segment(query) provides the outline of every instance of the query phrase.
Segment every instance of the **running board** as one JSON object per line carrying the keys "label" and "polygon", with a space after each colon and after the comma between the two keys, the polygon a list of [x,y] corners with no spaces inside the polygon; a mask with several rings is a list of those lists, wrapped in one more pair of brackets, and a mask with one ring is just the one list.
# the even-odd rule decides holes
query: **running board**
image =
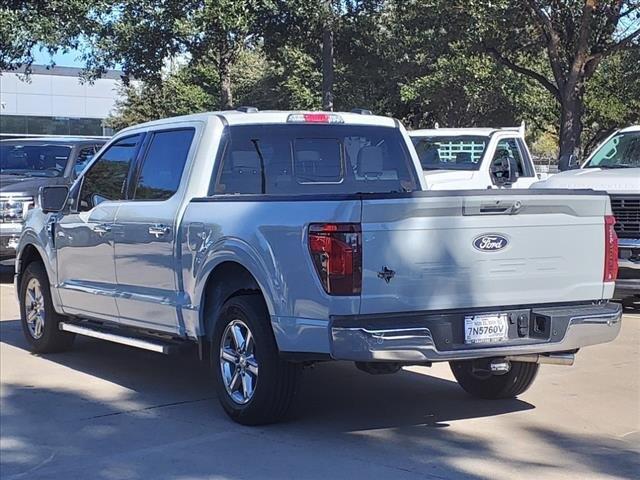
{"label": "running board", "polygon": [[160,339],[153,339],[124,335],[120,333],[115,333],[115,330],[107,331],[91,325],[85,326],[74,323],[60,322],[58,329],[80,335],[99,339],[163,354],[167,354],[175,352],[180,346],[177,342],[163,341]]}

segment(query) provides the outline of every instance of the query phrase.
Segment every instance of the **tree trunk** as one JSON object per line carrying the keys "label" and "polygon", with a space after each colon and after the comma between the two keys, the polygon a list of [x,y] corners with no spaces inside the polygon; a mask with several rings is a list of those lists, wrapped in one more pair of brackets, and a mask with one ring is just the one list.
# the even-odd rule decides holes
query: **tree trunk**
{"label": "tree trunk", "polygon": [[230,66],[229,62],[222,58],[219,65],[220,89],[220,105],[223,110],[228,110],[233,108],[232,85],[231,79]]}
{"label": "tree trunk", "polygon": [[322,109],[328,111],[333,111],[333,95],[334,73],[334,53],[333,42],[334,38],[333,25],[333,14],[331,0],[324,0],[325,16],[323,26],[322,53]]}
{"label": "tree trunk", "polygon": [[582,92],[571,92],[570,94],[562,96],[559,144],[560,142],[559,157],[566,155],[574,155],[579,156],[580,144],[582,131],[583,99]]}

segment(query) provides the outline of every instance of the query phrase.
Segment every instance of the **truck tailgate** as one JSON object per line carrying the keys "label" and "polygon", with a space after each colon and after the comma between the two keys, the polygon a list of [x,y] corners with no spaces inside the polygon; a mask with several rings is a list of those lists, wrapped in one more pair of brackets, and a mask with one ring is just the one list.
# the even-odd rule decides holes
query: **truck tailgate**
{"label": "truck tailgate", "polygon": [[500,194],[493,192],[460,193],[448,192],[421,192],[410,196],[364,199],[362,207],[363,283],[360,309],[362,314],[478,307],[494,307],[580,301],[601,299],[603,295],[604,235],[604,215],[610,211],[608,196],[584,193],[524,194]]}

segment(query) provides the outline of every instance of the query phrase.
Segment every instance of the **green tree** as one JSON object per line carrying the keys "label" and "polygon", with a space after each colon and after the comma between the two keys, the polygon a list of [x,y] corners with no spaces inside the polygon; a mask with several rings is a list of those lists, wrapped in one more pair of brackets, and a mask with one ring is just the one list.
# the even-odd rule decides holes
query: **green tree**
{"label": "green tree", "polygon": [[214,109],[219,97],[210,93],[216,91],[219,81],[216,73],[212,68],[179,68],[162,80],[153,82],[133,82],[123,88],[122,99],[116,106],[116,110],[107,120],[108,125],[116,130],[135,124],[167,117],[190,114]]}
{"label": "green tree", "polygon": [[[551,93],[560,106],[559,137],[559,155],[578,154],[585,118],[585,98],[589,81],[593,78],[602,62],[621,52],[640,48],[640,0],[572,0],[560,2],[556,0],[529,0],[485,2],[473,2],[462,0],[453,3],[461,17],[467,17],[471,41],[481,50],[491,55],[499,63],[515,72],[531,78]],[[547,64],[542,66],[536,61],[543,54]]]}
{"label": "green tree", "polygon": [[218,88],[221,108],[231,108],[234,104],[232,89],[231,69],[241,51],[253,45],[259,33],[258,15],[268,10],[271,4],[269,0],[119,0],[110,15],[104,16],[101,28],[91,38],[91,50],[86,57],[87,66],[94,77],[109,67],[120,65],[126,74],[145,81],[159,83],[170,64],[184,62],[195,66],[209,64],[214,66],[218,75]]}
{"label": "green tree", "polygon": [[34,61],[33,53],[36,48],[45,49],[52,56],[57,53],[64,53],[79,48],[82,36],[97,29],[99,24],[99,13],[105,5],[105,1],[73,0],[5,0],[0,7],[0,69],[11,70],[24,66],[28,74]]}

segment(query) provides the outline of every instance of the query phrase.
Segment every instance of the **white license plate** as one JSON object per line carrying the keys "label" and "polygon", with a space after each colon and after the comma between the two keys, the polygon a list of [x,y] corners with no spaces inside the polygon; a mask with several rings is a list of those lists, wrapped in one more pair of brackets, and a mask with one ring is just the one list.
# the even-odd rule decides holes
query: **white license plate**
{"label": "white license plate", "polygon": [[482,314],[484,315],[465,316],[465,344],[491,343],[499,342],[508,340],[508,321],[507,314]]}

